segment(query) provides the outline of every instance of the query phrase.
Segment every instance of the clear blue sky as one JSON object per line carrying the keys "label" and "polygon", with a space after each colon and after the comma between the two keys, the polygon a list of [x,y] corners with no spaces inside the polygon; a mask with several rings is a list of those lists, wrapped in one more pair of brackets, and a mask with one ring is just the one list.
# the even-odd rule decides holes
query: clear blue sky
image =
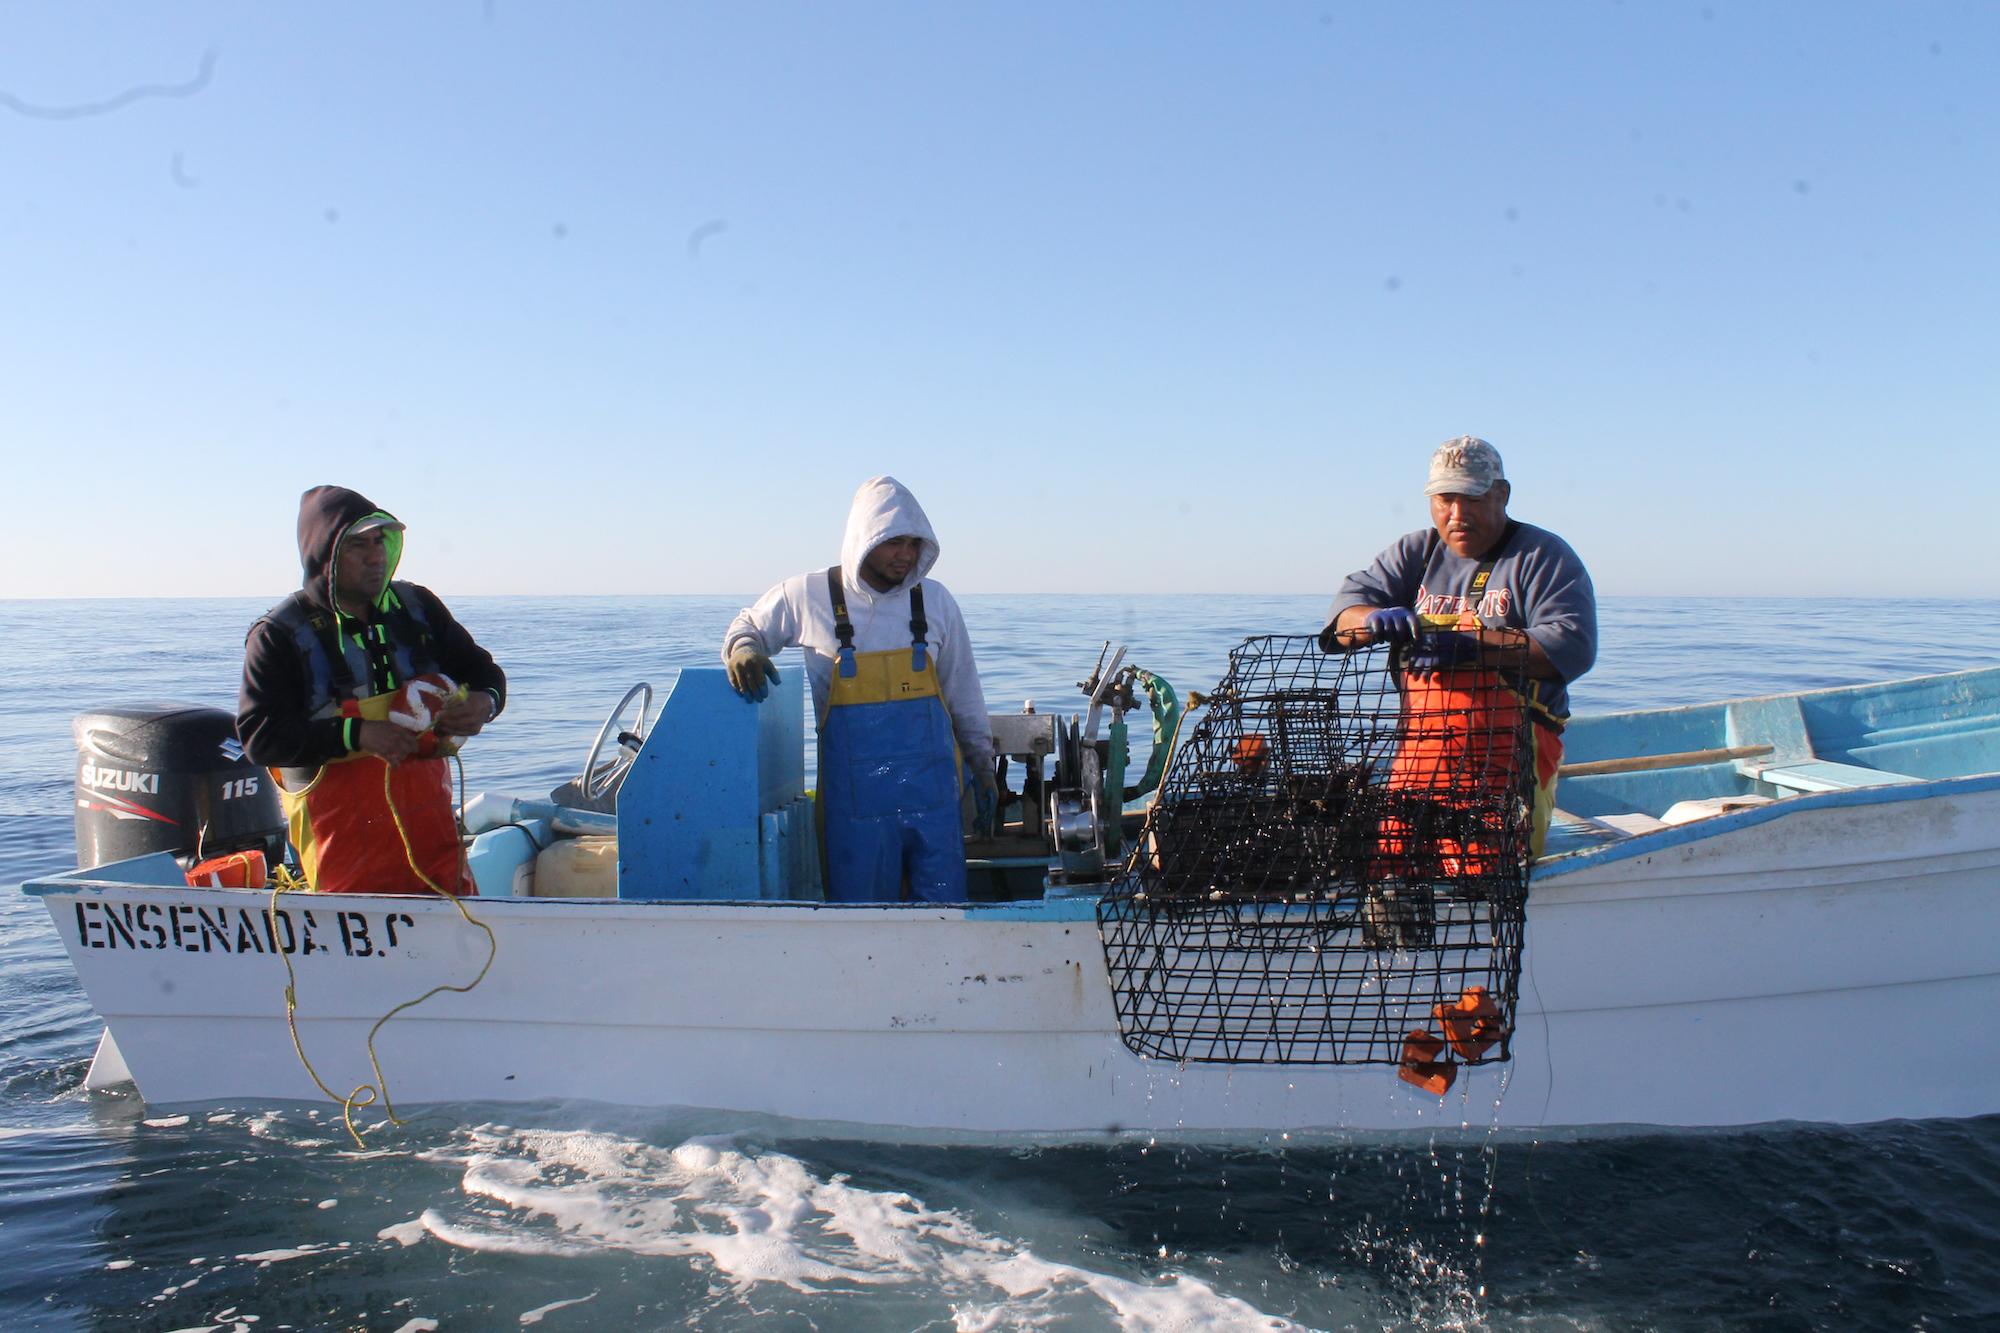
{"label": "clear blue sky", "polygon": [[1515,478],[1514,513],[1568,536],[1608,594],[1994,595],[2000,391],[2000,4],[1789,3],[851,4],[90,4],[0,4],[0,423],[10,515],[0,537],[0,596],[276,594],[294,584],[296,496],[323,480],[356,486],[411,522],[406,574],[447,594],[748,592],[834,558],[852,487],[890,471],[920,495],[945,546],[937,575],[960,591],[1322,591],[1422,518],[1421,475],[1431,446],[1463,431],[1492,439]]}

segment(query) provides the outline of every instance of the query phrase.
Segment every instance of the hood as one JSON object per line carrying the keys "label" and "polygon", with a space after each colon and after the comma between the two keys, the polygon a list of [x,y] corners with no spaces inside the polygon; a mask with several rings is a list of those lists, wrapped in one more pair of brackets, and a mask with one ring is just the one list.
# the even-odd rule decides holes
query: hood
{"label": "hood", "polygon": [[[301,496],[298,520],[298,544],[302,570],[302,587],[307,599],[324,610],[335,610],[332,575],[341,540],[359,520],[376,515],[393,520],[392,516],[358,493],[343,487],[324,485],[309,489]],[[403,551],[403,531],[399,521],[385,533],[389,578],[393,580]],[[378,606],[386,603],[391,597],[386,583]]]}
{"label": "hood", "polygon": [[925,578],[942,551],[927,517],[912,493],[892,476],[877,476],[863,483],[854,495],[841,548],[842,575],[849,592],[868,599],[876,594],[860,578],[859,570],[867,554],[884,541],[902,537],[917,537],[923,547],[909,576],[898,586],[907,587]]}

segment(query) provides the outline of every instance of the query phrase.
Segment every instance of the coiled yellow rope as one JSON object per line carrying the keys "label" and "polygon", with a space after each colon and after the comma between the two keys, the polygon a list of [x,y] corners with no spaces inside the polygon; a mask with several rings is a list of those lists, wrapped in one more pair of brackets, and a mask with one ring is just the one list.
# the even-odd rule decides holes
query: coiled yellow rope
{"label": "coiled yellow rope", "polygon": [[[389,1121],[399,1127],[404,1123],[395,1113],[375,1044],[377,1034],[389,1020],[442,992],[468,993],[482,983],[497,955],[497,937],[488,925],[471,914],[460,895],[450,893],[433,881],[416,861],[411,840],[394,801],[391,788],[392,766],[384,763],[384,797],[404,847],[408,865],[429,890],[453,903],[464,920],[487,935],[488,956],[475,978],[467,984],[442,983],[392,1008],[371,1026],[365,1044],[375,1083],[362,1083],[344,1097],[326,1086],[304,1051],[296,1020],[296,973],[289,951],[279,948],[288,976],[284,993],[287,1022],[294,1048],[309,1076],[326,1097],[341,1104],[343,1122],[358,1149],[365,1146],[353,1118],[355,1109],[374,1104],[379,1097]],[[277,939],[277,902],[283,892],[313,892],[311,885],[282,865],[274,872],[267,914],[274,943]],[[463,805],[464,779],[462,760],[452,755],[458,778],[459,804]],[[466,851],[461,843],[459,867],[461,882],[465,873]]]}

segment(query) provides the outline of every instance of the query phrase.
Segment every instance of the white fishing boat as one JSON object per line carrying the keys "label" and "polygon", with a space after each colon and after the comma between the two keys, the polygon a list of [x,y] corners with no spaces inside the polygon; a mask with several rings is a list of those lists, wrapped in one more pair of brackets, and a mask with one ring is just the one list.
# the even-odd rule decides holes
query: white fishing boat
{"label": "white fishing boat", "polygon": [[[1223,919],[1164,899],[1155,872],[1175,850],[1155,829],[1135,858],[1118,811],[1133,674],[1114,664],[1093,676],[1088,716],[996,715],[996,739],[1021,789],[1011,826],[968,847],[982,902],[834,906],[818,900],[797,671],[758,709],[734,697],[718,669],[683,670],[651,727],[607,725],[566,802],[468,802],[481,897],[279,894],[190,886],[175,857],[159,852],[34,881],[106,1031],[87,1081],[94,1088],[132,1081],[149,1104],[328,1102],[380,1085],[394,1104],[568,1100],[762,1114],[922,1135],[1258,1134],[1440,1127],[1734,1126],[1777,1121],[1860,1122],[2000,1113],[2000,936],[2000,669],[1573,720],[1555,822],[1511,937],[1498,899],[1433,883],[1420,921],[1377,883],[1311,887]],[[1452,1039],[1447,1015],[1471,978],[1499,1001],[1483,1042],[1450,1041],[1448,1090],[1428,1090],[1396,1040],[1423,1028]],[[1189,736],[1226,736],[1227,692],[1189,713]],[[1167,774],[1161,809],[1196,790]],[[1175,711],[1165,690],[1154,701],[1168,740]]]}

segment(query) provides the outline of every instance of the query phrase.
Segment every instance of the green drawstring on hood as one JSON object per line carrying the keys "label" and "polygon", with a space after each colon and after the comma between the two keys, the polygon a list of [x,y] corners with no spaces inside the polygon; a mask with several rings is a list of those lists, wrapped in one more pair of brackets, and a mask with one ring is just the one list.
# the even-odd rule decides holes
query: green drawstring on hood
{"label": "green drawstring on hood", "polygon": [[404,525],[395,516],[353,490],[336,486],[316,486],[301,496],[298,524],[298,543],[302,569],[302,587],[308,600],[334,616],[338,642],[344,642],[344,626],[334,592],[340,546],[356,528],[372,520],[383,527],[387,564],[383,586],[372,602],[378,614],[397,609],[401,604],[391,586],[404,551]]}
{"label": "green drawstring on hood", "polygon": [[[401,603],[393,588],[393,580],[403,552],[403,526],[387,511],[375,510],[344,529],[336,542],[333,556],[327,571],[327,593],[329,604],[334,602],[334,583],[340,546],[353,529],[367,519],[380,518],[397,524],[384,530],[386,565],[382,589],[371,604],[379,615],[400,608]],[[336,644],[344,649],[344,627],[348,618],[333,606],[336,632]]]}

